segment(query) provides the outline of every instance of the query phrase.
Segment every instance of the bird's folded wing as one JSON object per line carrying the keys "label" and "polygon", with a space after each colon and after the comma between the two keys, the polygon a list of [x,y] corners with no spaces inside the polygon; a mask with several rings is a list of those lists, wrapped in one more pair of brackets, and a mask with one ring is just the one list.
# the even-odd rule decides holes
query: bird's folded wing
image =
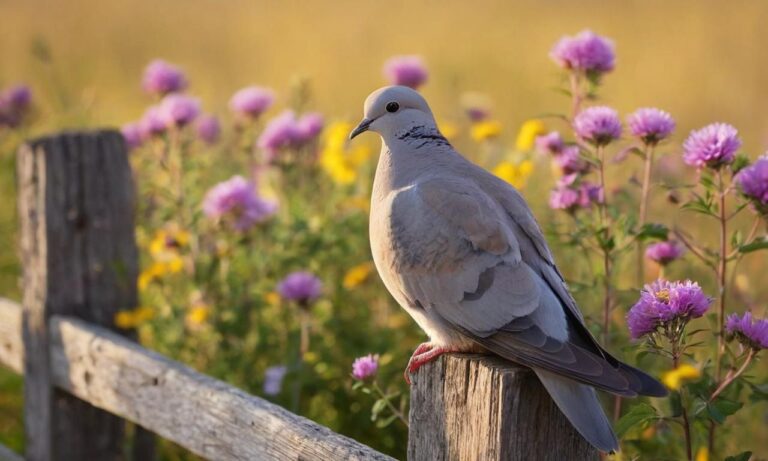
{"label": "bird's folded wing", "polygon": [[414,267],[400,272],[403,291],[426,309],[430,309],[468,337],[500,355],[527,365],[542,368],[623,395],[635,395],[633,379],[605,360],[601,353],[587,344],[576,344],[571,341],[572,320],[565,312],[562,302],[546,281],[521,258],[519,242],[504,210],[470,181],[434,179],[415,187],[408,200],[393,208],[393,213],[399,213],[398,207],[416,207],[429,215],[436,238],[449,243],[444,248],[463,250],[436,254],[442,261],[423,261],[429,268]]}

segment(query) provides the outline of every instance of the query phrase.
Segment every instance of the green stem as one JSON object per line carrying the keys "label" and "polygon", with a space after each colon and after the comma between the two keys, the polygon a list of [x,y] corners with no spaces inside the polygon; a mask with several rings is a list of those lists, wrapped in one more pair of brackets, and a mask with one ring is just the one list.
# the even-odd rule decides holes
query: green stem
{"label": "green stem", "polygon": [[379,386],[375,380],[373,384],[374,389],[385,402],[387,406],[393,414],[397,416],[406,427],[409,427],[409,423],[408,420],[402,412],[393,405],[390,400]]}
{"label": "green stem", "polygon": [[[644,168],[642,185],[640,203],[638,222],[640,229],[645,224],[647,219],[648,201],[649,197],[651,176],[653,164],[654,152],[654,146],[646,143],[644,155]],[[644,283],[645,271],[644,245],[642,241],[638,240],[637,257],[637,283],[638,287],[642,287]]]}

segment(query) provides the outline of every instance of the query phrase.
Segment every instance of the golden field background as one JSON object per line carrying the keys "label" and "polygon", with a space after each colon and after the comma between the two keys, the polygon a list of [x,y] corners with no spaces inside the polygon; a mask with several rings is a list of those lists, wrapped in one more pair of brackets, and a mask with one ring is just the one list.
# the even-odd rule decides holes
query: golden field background
{"label": "golden field background", "polygon": [[[33,133],[88,126],[117,126],[140,117],[149,101],[140,88],[141,71],[152,58],[163,58],[182,67],[191,81],[190,92],[202,98],[204,110],[227,118],[227,100],[235,90],[250,84],[273,87],[281,97],[275,107],[283,107],[293,81],[309,79],[311,91],[311,107],[333,118],[355,121],[361,116],[363,100],[371,90],[383,85],[382,62],[394,54],[420,54],[430,69],[430,82],[422,89],[439,118],[460,117],[459,98],[466,91],[484,92],[493,101],[494,115],[504,126],[503,136],[511,145],[522,122],[534,116],[565,110],[569,101],[552,89],[560,83],[560,73],[547,54],[559,37],[589,28],[616,41],[617,69],[606,76],[601,92],[602,101],[626,114],[640,106],[656,106],[671,112],[679,126],[667,152],[674,152],[690,130],[718,120],[730,123],[739,128],[746,150],[753,158],[768,148],[768,2],[754,1],[472,1],[354,1],[136,0],[0,1],[0,87],[19,81],[31,84],[38,113]],[[12,159],[2,151],[0,163],[0,295],[18,295],[16,259]],[[12,441],[19,430],[19,379],[0,373],[0,442]],[[755,426],[749,428],[749,445],[766,456],[754,442],[766,434],[764,410],[752,413]],[[527,195],[536,214],[546,213],[546,183],[533,186]],[[31,53],[35,43],[47,43],[53,58],[52,66],[43,65]],[[739,269],[747,274],[764,266],[764,252],[746,258]],[[767,300],[768,288],[752,273],[753,294]],[[636,163],[616,174],[617,180],[630,174]]]}

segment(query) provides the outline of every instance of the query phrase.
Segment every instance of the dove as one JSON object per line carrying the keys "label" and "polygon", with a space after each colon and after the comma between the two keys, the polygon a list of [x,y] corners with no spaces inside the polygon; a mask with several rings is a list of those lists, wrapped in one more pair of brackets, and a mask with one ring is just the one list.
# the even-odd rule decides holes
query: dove
{"label": "dove", "polygon": [[595,388],[625,397],[667,395],[665,387],[650,375],[616,359],[598,344],[585,325],[584,319],[557,266],[540,228],[524,198],[514,187],[463,157],[440,132],[426,100],[415,90],[401,86],[388,86],[375,91],[365,101],[364,118],[350,134],[350,140],[368,130],[381,136],[382,145],[372,189],[369,232],[374,265],[389,292],[431,339],[417,347],[406,368],[406,378],[424,364],[448,352],[480,352],[494,354],[533,370],[560,410],[583,437],[600,451],[617,452],[618,441],[598,400]]}

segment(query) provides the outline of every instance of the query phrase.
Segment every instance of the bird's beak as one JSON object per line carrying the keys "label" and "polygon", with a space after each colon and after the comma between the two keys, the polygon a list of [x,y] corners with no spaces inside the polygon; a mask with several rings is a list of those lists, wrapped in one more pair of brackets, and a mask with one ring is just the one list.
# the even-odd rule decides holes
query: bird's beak
{"label": "bird's beak", "polygon": [[350,141],[360,134],[368,130],[373,120],[371,119],[364,118],[352,132],[350,133],[349,137]]}

